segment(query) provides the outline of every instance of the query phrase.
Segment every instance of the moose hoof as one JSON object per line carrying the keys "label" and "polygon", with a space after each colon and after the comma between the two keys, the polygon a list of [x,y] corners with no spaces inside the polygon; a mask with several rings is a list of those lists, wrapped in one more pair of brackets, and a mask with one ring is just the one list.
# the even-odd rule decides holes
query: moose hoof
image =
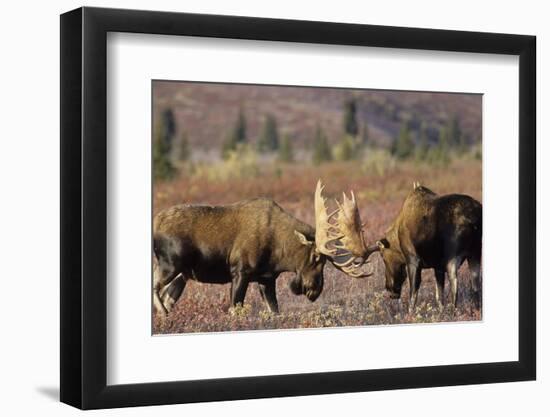
{"label": "moose hoof", "polygon": [[156,308],[155,310],[156,316],[157,316],[163,319],[164,317],[165,319],[168,315],[168,311],[164,307],[163,305],[163,308]]}

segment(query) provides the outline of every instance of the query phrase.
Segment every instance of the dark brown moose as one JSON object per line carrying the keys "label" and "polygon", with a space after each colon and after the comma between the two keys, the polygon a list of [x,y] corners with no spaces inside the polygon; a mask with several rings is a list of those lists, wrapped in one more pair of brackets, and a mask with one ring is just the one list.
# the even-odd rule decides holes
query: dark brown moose
{"label": "dark brown moose", "polygon": [[349,200],[344,193],[343,203],[339,204],[338,218],[330,223],[334,237],[342,237],[332,247],[352,255],[347,261],[358,269],[374,252],[380,252],[385,266],[385,286],[391,298],[400,299],[403,284],[407,275],[409,280],[409,311],[414,310],[421,281],[421,270],[434,268],[436,279],[435,296],[440,308],[444,305],[445,272],[450,282],[450,294],[452,306],[456,307],[458,290],[457,272],[463,262],[467,259],[471,274],[474,299],[479,307],[481,300],[482,207],[480,203],[467,195],[453,194],[439,196],[429,189],[414,182],[413,189],[406,198],[398,215],[386,232],[385,236],[372,245],[366,246],[362,232],[362,225],[354,193]]}
{"label": "dark brown moose", "polygon": [[153,227],[153,249],[156,260],[153,281],[153,301],[156,311],[166,315],[180,297],[189,279],[205,283],[230,284],[230,297],[232,306],[243,303],[249,282],[258,282],[261,295],[271,312],[277,312],[276,279],[283,272],[291,271],[297,274],[290,284],[291,291],[297,295],[304,295],[312,302],[318,298],[323,288],[323,269],[327,259],[348,275],[357,278],[368,276],[360,272],[355,265],[349,264],[344,257],[334,257],[336,250],[329,247],[336,238],[329,231],[330,226],[324,200],[321,195],[322,187],[319,181],[315,195],[315,207],[316,229],[294,218],[273,201],[266,199],[255,199],[224,206],[178,205],[162,211],[155,216]]}

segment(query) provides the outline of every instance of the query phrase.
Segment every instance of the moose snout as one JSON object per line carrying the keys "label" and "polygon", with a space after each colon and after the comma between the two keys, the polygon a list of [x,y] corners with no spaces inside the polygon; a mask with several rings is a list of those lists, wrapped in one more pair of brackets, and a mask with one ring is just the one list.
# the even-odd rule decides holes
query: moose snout
{"label": "moose snout", "polygon": [[296,278],[293,278],[289,283],[289,287],[291,291],[294,295],[302,295],[303,293],[303,287],[300,279]]}

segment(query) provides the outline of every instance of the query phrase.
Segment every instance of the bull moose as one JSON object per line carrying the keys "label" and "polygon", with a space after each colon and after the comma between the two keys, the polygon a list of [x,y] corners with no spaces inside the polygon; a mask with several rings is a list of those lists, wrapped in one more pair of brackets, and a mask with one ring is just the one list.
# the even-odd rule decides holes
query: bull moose
{"label": "bull moose", "polygon": [[290,290],[297,295],[304,295],[312,302],[318,298],[323,288],[323,269],[327,260],[349,276],[357,278],[367,277],[341,251],[337,254],[329,247],[335,238],[329,236],[329,224],[320,182],[315,193],[315,228],[293,217],[270,199],[255,199],[224,206],[178,205],[160,212],[155,216],[153,224],[153,249],[156,260],[153,279],[153,303],[156,311],[167,315],[181,295],[189,279],[204,283],[230,284],[230,298],[232,307],[243,303],[249,283],[257,281],[262,298],[271,312],[278,312],[276,292],[276,279],[283,272],[295,272],[295,276],[290,282]]}
{"label": "bull moose", "polygon": [[[399,213],[383,237],[370,246],[366,245],[362,231],[362,225],[356,200],[353,192],[350,200],[344,195],[343,204],[339,204],[339,217],[331,223],[332,237],[339,238],[331,248],[334,251],[343,250],[350,254],[349,261],[359,268],[374,252],[380,252],[385,266],[385,286],[391,298],[397,299],[401,297],[402,286],[407,276],[409,280],[409,311],[414,310],[421,281],[421,269],[434,269],[436,278],[435,295],[438,305],[443,308],[444,298],[445,272],[449,278],[451,303],[454,309],[457,302],[458,287],[457,272],[463,262],[467,260],[471,274],[474,297],[477,304],[481,303],[482,206],[480,203],[467,195],[453,194],[440,196],[418,183],[413,183],[413,189],[406,198]],[[348,223],[342,222],[342,218],[348,218]]]}

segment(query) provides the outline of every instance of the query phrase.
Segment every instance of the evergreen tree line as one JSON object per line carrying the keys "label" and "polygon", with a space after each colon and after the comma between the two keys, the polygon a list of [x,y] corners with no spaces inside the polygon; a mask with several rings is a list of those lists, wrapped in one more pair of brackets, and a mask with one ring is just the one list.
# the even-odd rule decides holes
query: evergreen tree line
{"label": "evergreen tree line", "polygon": [[191,151],[186,131],[182,132],[178,141],[175,140],[177,130],[175,118],[172,110],[169,108],[162,111],[160,115],[159,121],[155,127],[153,138],[153,145],[152,149],[153,157],[153,176],[155,180],[164,180],[173,178],[177,172],[176,162],[190,159]]}
{"label": "evergreen tree line", "polygon": [[[264,119],[259,136],[256,143],[256,150],[261,153],[277,153],[277,159],[282,162],[292,162],[294,159],[294,155],[291,138],[286,134],[280,135],[276,118],[271,114],[267,114]],[[235,124],[222,144],[221,155],[223,159],[227,159],[231,153],[236,151],[241,147],[248,145],[247,124],[245,115],[241,107]]]}
{"label": "evergreen tree line", "polygon": [[424,122],[420,122],[418,130],[413,129],[410,122],[403,122],[396,137],[391,150],[393,155],[399,159],[406,159],[413,158],[418,161],[439,162],[448,162],[452,154],[462,155],[468,151],[470,147],[467,135],[462,131],[457,117],[453,117],[444,125],[438,128],[430,127]]}
{"label": "evergreen tree line", "polygon": [[313,144],[312,161],[315,165],[332,160],[346,161],[360,158],[369,142],[369,128],[366,121],[359,123],[357,112],[357,104],[356,99],[352,98],[344,102],[342,128],[343,132],[340,140],[335,146],[331,148],[328,142],[327,136],[319,125],[317,126]]}
{"label": "evergreen tree line", "polygon": [[[357,120],[357,105],[354,99],[345,102],[343,116],[343,136],[340,142],[332,149],[329,143],[328,138],[320,124],[316,125],[313,136],[311,157],[314,164],[318,164],[335,159],[340,160],[349,160],[358,157],[362,149],[368,140],[368,127],[366,122],[360,126]],[[256,145],[257,151],[261,153],[277,153],[277,160],[284,162],[292,162],[294,158],[294,152],[291,139],[288,134],[280,135],[276,118],[271,114],[267,114],[264,119]],[[241,108],[236,121],[222,145],[221,155],[225,159],[232,153],[248,143],[246,120],[243,110]]]}
{"label": "evergreen tree line", "polygon": [[[416,116],[403,122],[390,150],[393,156],[401,160],[408,159],[432,162],[447,162],[452,154],[464,154],[469,148],[468,137],[461,129],[458,119],[453,116],[446,125],[437,128],[428,125]],[[338,160],[343,161],[361,158],[369,142],[369,127],[365,120],[360,122],[357,113],[357,101],[353,97],[343,104],[342,138],[332,147],[321,125],[317,122],[313,135],[311,151],[311,162],[316,165],[327,161]],[[170,179],[176,174],[177,161],[184,161],[190,158],[191,150],[186,132],[181,133],[178,141],[174,141],[177,130],[173,111],[169,108],[162,112],[154,132],[153,149],[153,171],[155,179]],[[275,116],[268,113],[264,118],[254,149],[260,153],[275,153],[279,162],[294,162],[294,151],[291,137],[287,134],[281,134]],[[222,158],[226,159],[241,148],[250,147],[246,116],[241,107],[233,125],[222,144],[221,151]]]}

